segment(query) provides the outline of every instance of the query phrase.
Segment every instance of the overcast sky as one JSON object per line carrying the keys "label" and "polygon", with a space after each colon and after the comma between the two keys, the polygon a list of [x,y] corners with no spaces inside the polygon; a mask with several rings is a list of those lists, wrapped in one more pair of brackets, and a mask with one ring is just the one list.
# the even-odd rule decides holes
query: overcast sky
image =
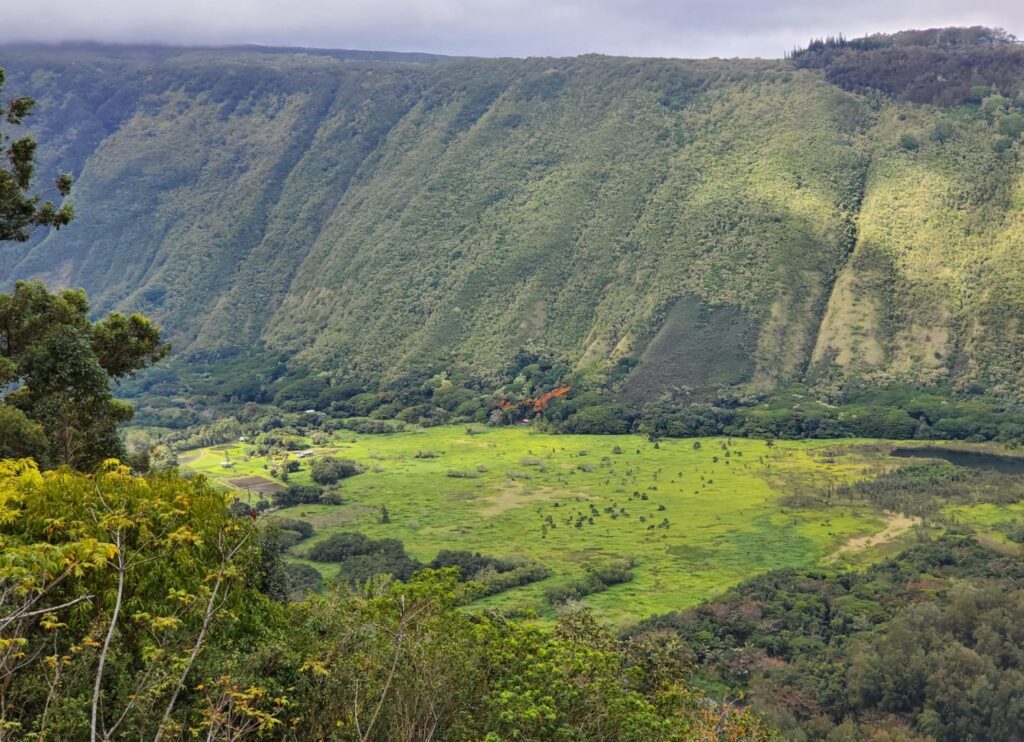
{"label": "overcast sky", "polygon": [[814,36],[842,33],[850,37],[872,32],[951,25],[991,25],[1024,36],[1024,0],[781,0],[777,2],[749,0],[0,0],[0,40],[87,40],[189,44],[227,44],[248,43],[497,56],[568,55],[591,52],[640,56],[710,57],[758,56],[774,57]]}

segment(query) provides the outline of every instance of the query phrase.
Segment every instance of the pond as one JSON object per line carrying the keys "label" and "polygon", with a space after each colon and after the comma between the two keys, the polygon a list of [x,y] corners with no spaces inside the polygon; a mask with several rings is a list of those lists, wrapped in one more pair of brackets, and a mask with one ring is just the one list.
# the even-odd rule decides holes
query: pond
{"label": "pond", "polygon": [[958,466],[996,471],[1011,474],[1024,474],[1024,457],[1019,457],[938,447],[901,447],[892,449],[891,455],[899,457],[941,459]]}

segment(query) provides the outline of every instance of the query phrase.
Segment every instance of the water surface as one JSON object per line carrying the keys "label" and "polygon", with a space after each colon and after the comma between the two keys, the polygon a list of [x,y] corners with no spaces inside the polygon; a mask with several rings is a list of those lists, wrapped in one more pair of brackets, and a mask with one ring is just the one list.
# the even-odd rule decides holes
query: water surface
{"label": "water surface", "polygon": [[899,447],[892,450],[891,455],[899,457],[941,459],[958,466],[979,469],[992,470],[1009,474],[1024,474],[1024,457],[1009,456],[997,454],[930,446],[928,447]]}

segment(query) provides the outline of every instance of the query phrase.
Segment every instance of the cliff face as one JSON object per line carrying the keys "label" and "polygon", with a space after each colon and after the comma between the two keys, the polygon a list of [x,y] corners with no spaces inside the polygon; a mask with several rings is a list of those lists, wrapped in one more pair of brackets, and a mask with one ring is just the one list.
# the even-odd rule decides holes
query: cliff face
{"label": "cliff face", "polygon": [[[1024,173],[1018,99],[978,89],[977,102],[939,107],[836,82],[833,68],[782,61],[690,61],[605,58],[470,60],[380,58],[250,50],[0,49],[8,91],[38,98],[42,173],[73,169],[77,218],[69,228],[0,253],[0,281],[39,276],[53,284],[85,286],[98,309],[138,309],[158,319],[185,357],[220,357],[259,346],[286,352],[313,370],[390,378],[414,370],[466,366],[483,379],[496,377],[519,348],[542,350],[582,365],[639,358],[623,393],[644,400],[680,386],[706,390],[736,383],[766,389],[784,382],[858,373],[872,380],[947,381],[1021,393],[1024,344]],[[1000,60],[999,75],[1024,72],[1018,57]]]}

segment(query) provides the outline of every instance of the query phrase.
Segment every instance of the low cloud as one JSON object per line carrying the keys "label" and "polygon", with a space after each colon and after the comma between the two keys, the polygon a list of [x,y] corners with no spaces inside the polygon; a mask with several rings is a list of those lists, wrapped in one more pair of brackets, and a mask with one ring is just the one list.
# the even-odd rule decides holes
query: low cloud
{"label": "low cloud", "polygon": [[819,0],[784,0],[778,3],[749,0],[305,0],[163,0],[40,0],[6,4],[0,29],[0,40],[62,41],[83,39],[131,43],[218,44],[249,43],[498,56],[568,55],[591,52],[640,56],[709,57],[757,56],[774,57],[812,37],[838,33],[853,36],[871,32],[953,25],[990,25],[1024,33],[1024,4],[1016,0],[981,0],[967,7],[961,0],[869,0],[859,3],[837,3]]}

